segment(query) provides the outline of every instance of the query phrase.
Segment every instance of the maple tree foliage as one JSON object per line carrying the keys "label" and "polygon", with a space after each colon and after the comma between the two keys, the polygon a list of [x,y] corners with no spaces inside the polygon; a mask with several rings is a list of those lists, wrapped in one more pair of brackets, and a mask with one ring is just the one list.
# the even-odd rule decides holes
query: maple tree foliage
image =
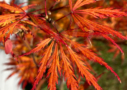
{"label": "maple tree foliage", "polygon": [[[86,44],[78,39],[83,38],[86,42],[91,43],[91,37],[96,37],[100,36],[111,42],[113,44],[123,53],[122,49],[114,41],[113,37],[117,37],[124,40],[127,40],[127,37],[126,37],[117,31],[114,30],[109,27],[102,25],[87,18],[88,15],[93,18],[104,19],[102,18],[114,17],[127,16],[126,12],[123,12],[118,9],[108,8],[93,7],[85,9],[84,5],[93,4],[97,2],[96,0],[67,0],[63,1],[57,0],[39,0],[35,3],[27,6],[21,7],[23,4],[15,5],[13,0],[10,5],[5,2],[0,2],[1,11],[0,20],[0,40],[5,47],[5,51],[7,54],[11,53],[13,60],[5,65],[15,65],[15,68],[9,68],[6,70],[15,70],[8,78],[15,74],[19,72],[19,76],[21,77],[19,84],[24,81],[24,87],[27,82],[33,83],[33,87],[32,90],[36,89],[36,87],[40,80],[44,77],[48,78],[48,86],[50,90],[56,90],[56,85],[58,82],[58,77],[62,75],[67,83],[68,88],[71,90],[78,90],[79,83],[76,75],[74,72],[76,70],[79,76],[85,77],[87,83],[90,85],[92,84],[97,90],[103,89],[98,85],[97,80],[91,72],[93,71],[91,67],[86,59],[91,60],[103,65],[115,75],[121,83],[120,78],[106,62],[102,58],[98,57],[95,53],[91,51],[90,46],[92,44]],[[11,40],[9,36],[13,34],[15,35],[15,39]]]}

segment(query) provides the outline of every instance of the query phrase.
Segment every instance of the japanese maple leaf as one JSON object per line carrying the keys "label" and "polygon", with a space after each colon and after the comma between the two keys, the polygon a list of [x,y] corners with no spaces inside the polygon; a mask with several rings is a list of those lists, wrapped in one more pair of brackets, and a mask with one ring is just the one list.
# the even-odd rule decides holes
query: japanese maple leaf
{"label": "japanese maple leaf", "polygon": [[96,18],[102,18],[113,17],[126,16],[126,13],[120,11],[116,9],[114,10],[111,8],[107,8],[103,9],[99,8],[87,9],[81,9],[81,10],[77,8],[80,8],[85,5],[88,4],[97,2],[94,0],[77,0],[73,7],[72,8],[73,3],[72,5],[72,0],[69,0],[70,8],[71,12],[71,16],[73,17],[75,24],[84,32],[88,32],[84,29],[86,28],[90,31],[96,32],[104,34],[108,36],[109,34],[113,36],[115,36],[115,35],[120,38],[123,39],[125,39],[126,41],[127,38],[116,31],[115,31],[108,27],[101,25],[100,25],[95,22],[93,22],[89,20],[88,19],[83,17],[84,15],[88,15],[92,16]]}
{"label": "japanese maple leaf", "polygon": [[[26,6],[25,6],[21,8],[19,4],[19,6],[14,4],[13,6],[8,4],[5,2],[0,2],[0,7],[2,8],[2,12],[5,14],[0,15],[0,28],[1,26],[0,31],[0,41],[3,41],[3,43],[5,38],[8,39],[10,35],[14,33],[15,32],[17,32],[13,29],[18,26],[19,28],[20,24],[18,23],[24,22],[22,21],[29,22],[24,19],[27,19],[27,16],[25,10],[26,10],[35,6],[35,4],[30,5]],[[8,10],[6,12],[3,10]],[[18,32],[18,29],[17,30]]]}
{"label": "japanese maple leaf", "polygon": [[[38,17],[29,14],[32,20],[36,23],[39,28],[52,37],[52,41],[51,39],[46,39],[44,40],[36,47],[34,49],[24,55],[26,55],[38,51],[42,48],[44,48],[50,41],[50,44],[45,51],[41,61],[40,63],[41,63],[37,77],[33,87],[34,90],[36,86],[36,85],[43,76],[44,73],[47,67],[49,67],[48,76],[50,76],[49,78],[49,82],[48,86],[50,87],[50,90],[56,90],[56,85],[55,85],[58,81],[58,70],[60,74],[61,73],[60,64],[62,67],[64,76],[67,81],[67,86],[73,90],[77,90],[78,88],[78,83],[76,77],[73,72],[73,69],[72,64],[74,64],[76,65],[78,69],[80,74],[86,78],[86,80],[88,83],[93,85],[97,90],[101,90],[101,87],[97,84],[97,80],[96,79],[89,71],[89,69],[82,60],[84,59],[78,55],[77,52],[81,52],[83,56],[88,58],[89,60],[93,60],[104,66],[117,76],[118,80],[121,82],[119,77],[108,64],[103,61],[103,59],[102,59],[97,56],[86,47],[85,45],[74,42],[68,39],[66,39],[61,35],[60,35],[52,30],[46,23],[43,19],[39,19]],[[127,39],[126,37],[116,31],[115,31],[108,27],[101,25],[100,25],[95,22],[91,21],[84,17],[85,14],[88,15],[92,16],[96,18],[102,18],[113,17],[126,16],[126,13],[120,11],[116,9],[108,8],[103,9],[99,8],[87,9],[81,9],[81,7],[87,4],[93,3],[97,1],[93,0],[77,0],[75,4],[73,6],[73,1],[71,0],[69,0],[70,11],[71,11],[70,15],[73,19],[76,26],[77,25],[81,31],[81,33],[84,33],[86,37],[92,30],[93,35],[100,35],[108,40],[109,40],[114,44],[122,51],[118,45],[109,37],[109,35],[116,36],[122,39]],[[59,63],[59,56],[61,57],[61,63]],[[73,31],[70,35],[73,37],[74,36]],[[71,47],[66,43],[68,42],[70,43],[72,47]],[[65,53],[65,50],[68,51],[69,55],[68,56],[66,51]],[[77,34],[82,37],[82,34]],[[45,43],[44,44],[45,41],[49,41]],[[57,49],[60,48],[60,50]],[[59,50],[59,54],[58,53]]]}

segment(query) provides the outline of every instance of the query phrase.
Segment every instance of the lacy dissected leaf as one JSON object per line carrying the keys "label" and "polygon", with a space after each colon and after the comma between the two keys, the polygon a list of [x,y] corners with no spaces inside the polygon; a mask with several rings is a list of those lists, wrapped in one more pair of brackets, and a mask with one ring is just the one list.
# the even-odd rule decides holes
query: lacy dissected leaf
{"label": "lacy dissected leaf", "polygon": [[69,0],[69,4],[71,11],[72,9],[72,0]]}
{"label": "lacy dissected leaf", "polygon": [[19,13],[24,11],[18,7],[12,6],[11,6],[8,4],[4,2],[0,2],[0,7],[2,7],[2,8],[10,10],[12,12],[18,12]]}
{"label": "lacy dissected leaf", "polygon": [[[51,63],[51,65],[48,71],[47,76],[51,76],[49,77],[49,83],[48,83],[48,87],[50,87],[50,90],[56,90],[56,83],[58,83],[58,70],[59,70],[60,73],[59,56],[58,56],[58,45],[57,44],[55,45],[55,49],[53,54],[51,58],[52,61]],[[57,69],[58,69],[58,70]]]}
{"label": "lacy dissected leaf", "polygon": [[106,35],[102,33],[95,32],[94,35],[98,35],[102,36],[106,39],[112,42],[121,52],[122,53],[124,53],[120,46],[117,44],[116,44],[114,40],[107,35]]}
{"label": "lacy dissected leaf", "polygon": [[[87,4],[93,3],[97,0],[77,0],[77,1],[74,6],[72,10],[74,11],[75,10],[78,8],[83,6]],[[71,1],[72,1],[73,0],[71,0]],[[70,3],[70,5],[71,5],[71,4]]]}
{"label": "lacy dissected leaf", "polygon": [[71,88],[71,90],[78,90],[78,84],[75,78],[77,77],[74,75],[74,74],[72,66],[71,66],[69,58],[66,56],[63,50],[62,46],[60,46],[60,50],[62,59],[61,63],[62,62],[63,73],[65,77],[65,78],[67,81],[67,86]]}
{"label": "lacy dissected leaf", "polygon": [[32,58],[24,56],[17,59],[19,60],[17,61],[13,59],[9,62],[7,63],[5,63],[5,65],[9,65],[13,67],[5,69],[8,70],[13,70],[13,72],[9,75],[7,79],[11,77],[15,74],[18,73],[18,77],[20,77],[20,81],[18,83],[19,86],[22,82],[24,85],[24,81],[31,83],[33,83],[35,78],[37,75],[37,68],[35,66],[34,61],[33,63]]}
{"label": "lacy dissected leaf", "polygon": [[[9,38],[10,34],[12,34],[14,28],[16,26],[19,21],[17,21],[11,24],[10,24],[0,29],[0,35],[2,38],[1,39],[3,39],[6,36],[6,38]],[[7,35],[7,36],[6,35]],[[0,40],[1,41],[1,40]]]}
{"label": "lacy dissected leaf", "polygon": [[20,17],[20,14],[6,14],[4,15],[0,15],[0,26],[4,26],[8,24],[13,22],[14,20],[18,18],[19,15]]}
{"label": "lacy dissected leaf", "polygon": [[46,39],[40,42],[37,46],[38,47],[36,47],[30,51],[22,55],[29,55],[29,54],[37,52],[46,46],[51,40],[49,37],[48,39]]}
{"label": "lacy dissected leaf", "polygon": [[31,4],[23,7],[22,8],[24,11],[32,8],[32,9],[36,7],[38,5],[36,4]]}
{"label": "lacy dissected leaf", "polygon": [[25,24],[27,24],[37,27],[37,25],[32,22],[28,20],[23,20],[25,21],[21,21]]}
{"label": "lacy dissected leaf", "polygon": [[75,22],[81,29],[82,30],[85,32],[87,30],[84,29],[85,27],[89,29],[91,31],[95,31],[100,32],[106,34],[113,34],[111,35],[116,36],[122,39],[123,39],[127,40],[127,37],[123,36],[123,35],[116,31],[111,29],[111,28],[101,25],[98,24],[87,19],[85,19],[79,15],[75,14],[73,17]]}
{"label": "lacy dissected leaf", "polygon": [[[16,46],[14,52],[15,50],[14,56],[20,55],[25,52],[29,49],[30,51],[22,55],[28,55],[37,52],[41,49],[40,53],[32,54],[32,57],[28,56],[19,57],[13,62],[5,64],[8,65],[13,65],[17,66],[13,68],[8,68],[5,70],[13,70],[12,74],[9,77],[15,74],[15,73],[19,73],[19,77],[21,77],[19,84],[23,83],[23,87],[28,82],[32,83],[34,82],[32,90],[36,89],[36,86],[46,73],[49,79],[48,86],[50,90],[56,90],[56,85],[58,82],[58,74],[62,73],[64,77],[68,87],[72,90],[79,90],[78,83],[80,83],[81,77],[85,77],[89,85],[93,85],[97,90],[101,90],[101,87],[97,83],[97,78],[93,76],[90,72],[92,69],[88,62],[84,60],[87,58],[94,61],[104,66],[117,76],[117,77],[120,82],[120,78],[106,62],[88,49],[87,44],[80,44],[76,42],[72,42],[80,39],[76,37],[85,38],[86,42],[90,40],[92,36],[101,36],[112,42],[119,50],[123,53],[122,49],[120,48],[110,36],[116,36],[127,41],[127,37],[124,36],[116,31],[112,30],[112,29],[102,25],[100,25],[95,22],[88,20],[87,17],[88,16],[93,20],[98,17],[100,18],[113,17],[126,16],[126,13],[122,12],[117,9],[107,8],[103,9],[99,8],[92,8],[86,10],[87,6],[83,7],[85,5],[93,3],[98,0],[65,0],[64,3],[69,5],[63,6],[63,1],[62,4],[56,4],[61,0],[45,0],[42,2],[42,0],[34,1],[35,3],[39,2],[37,5],[43,5],[42,7],[36,8],[36,4],[33,4],[20,8],[24,3],[18,5],[14,4],[15,0],[12,0],[11,5],[7,4],[4,2],[0,2],[0,7],[2,7],[2,14],[5,14],[0,16],[0,23],[1,27],[0,32],[0,41],[5,41],[5,52],[9,54],[12,50],[12,46],[8,45],[12,43],[10,41],[6,41],[12,33],[18,35],[20,30],[29,32],[25,32],[25,34],[23,38],[27,39],[25,41],[20,37],[16,36],[16,40],[14,41]],[[38,41],[44,39],[44,40],[39,43],[35,48],[31,49]],[[24,11],[32,8],[32,12],[26,12]],[[57,22],[62,19],[66,22]],[[71,38],[71,40],[65,39],[67,38]],[[20,14],[14,14],[18,12]],[[25,42],[26,46],[23,46]],[[38,69],[38,75],[36,74]],[[73,72],[77,70],[79,72]],[[76,76],[79,76],[77,80]],[[90,16],[95,17],[94,19]],[[69,45],[72,46],[73,47],[69,47]],[[70,7],[70,10],[67,9]],[[43,4],[39,4],[40,2]],[[67,16],[67,20],[65,19]],[[59,13],[64,12],[61,14]],[[67,42],[64,41],[67,40]],[[50,6],[51,3],[51,8]],[[35,79],[36,76],[36,81]]]}
{"label": "lacy dissected leaf", "polygon": [[46,50],[44,54],[43,58],[42,58],[40,63],[41,65],[39,68],[38,72],[39,72],[34,83],[32,90],[34,90],[35,89],[37,84],[38,84],[39,81],[42,77],[47,67],[46,65],[48,60],[51,55],[53,46],[54,44],[54,40]]}
{"label": "lacy dissected leaf", "polygon": [[[86,82],[80,85],[78,90],[85,90],[89,88],[91,86],[87,83],[89,82]],[[97,76],[96,77],[97,80],[101,78],[101,76],[105,73],[103,73]]]}
{"label": "lacy dissected leaf", "polygon": [[74,63],[75,61],[75,65],[76,63],[78,70],[79,68],[79,71],[83,77],[84,75],[87,81],[90,85],[92,84],[97,90],[101,90],[101,88],[98,84],[96,78],[87,70],[89,70],[81,60],[81,58],[70,48],[68,48],[69,54],[70,52],[71,59]]}
{"label": "lacy dissected leaf", "polygon": [[[84,28],[86,31],[86,32],[78,31],[73,31],[75,30],[71,31],[67,31],[61,32],[64,34],[75,37],[87,37],[88,38],[90,34],[90,32],[87,32],[88,31]],[[109,41],[111,41],[121,52],[122,54],[123,52],[123,51],[120,47],[120,46],[116,44],[114,40],[107,35],[103,34],[104,33],[93,32],[92,35],[98,36],[102,36],[103,37]]]}
{"label": "lacy dissected leaf", "polygon": [[114,10],[111,8],[107,8],[103,9],[99,8],[94,8],[92,9],[86,9],[80,10],[76,10],[75,13],[83,15],[90,15],[96,18],[99,18],[97,17],[101,18],[114,17],[126,16],[127,14],[124,12],[119,11],[118,9],[114,9]]}
{"label": "lacy dissected leaf", "polygon": [[92,52],[88,49],[83,46],[82,46],[79,44],[75,42],[71,42],[73,46],[81,51],[83,55],[89,59],[89,60],[93,60],[97,62],[101,65],[103,65],[113,73],[114,73],[114,74],[118,79],[121,83],[121,81],[119,77],[113,70],[109,65],[108,67],[108,64],[101,59],[101,58],[97,56]]}
{"label": "lacy dissected leaf", "polygon": [[74,37],[88,37],[89,34],[86,32],[79,31],[73,30],[65,30],[67,31],[63,31],[62,34],[65,35],[71,36]]}
{"label": "lacy dissected leaf", "polygon": [[[116,35],[118,37],[122,39],[123,39],[127,40],[127,38],[121,34],[116,31],[111,29],[111,28],[101,25],[98,24],[87,19],[82,16],[85,15],[92,15],[94,17],[106,18],[107,17],[113,17],[126,16],[127,14],[118,10],[119,9],[114,9],[114,10],[111,8],[102,9],[98,8],[90,9],[76,10],[78,8],[84,5],[95,2],[95,0],[77,0],[77,1],[74,6],[72,10],[70,11],[74,12],[70,15],[73,17],[74,21],[77,25],[83,32],[88,32],[84,29],[86,28],[90,31],[95,31],[100,32],[104,34],[108,34],[106,35],[110,34],[114,36]],[[70,8],[72,8],[72,0],[69,1]]]}

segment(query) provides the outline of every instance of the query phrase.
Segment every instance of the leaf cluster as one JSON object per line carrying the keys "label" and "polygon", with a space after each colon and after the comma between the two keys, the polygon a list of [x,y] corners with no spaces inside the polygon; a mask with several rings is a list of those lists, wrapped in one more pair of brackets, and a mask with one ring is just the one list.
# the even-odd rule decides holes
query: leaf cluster
{"label": "leaf cluster", "polygon": [[[24,85],[29,81],[34,84],[32,90],[36,89],[36,86],[43,77],[46,77],[48,80],[48,86],[50,90],[56,90],[56,83],[58,83],[58,77],[63,76],[66,82],[69,89],[72,90],[77,90],[80,82],[80,77],[84,77],[89,85],[93,85],[97,90],[101,90],[101,87],[98,85],[97,80],[94,76],[90,71],[92,69],[89,63],[90,60],[98,63],[104,66],[114,74],[118,79],[121,82],[120,78],[106,62],[101,58],[96,55],[96,53],[91,51],[91,45],[92,47],[91,41],[92,37],[96,37],[100,36],[111,42],[113,44],[123,53],[122,49],[114,41],[113,37],[117,37],[124,40],[127,40],[127,38],[117,31],[114,30],[109,27],[99,24],[95,21],[90,20],[88,17],[91,17],[97,19],[102,19],[110,17],[115,17],[126,16],[127,14],[123,12],[118,9],[108,8],[102,8],[98,7],[92,8],[85,8],[85,6],[89,4],[93,4],[97,2],[96,0],[67,0],[63,1],[59,0],[39,0],[38,2],[22,7],[22,4],[17,5],[13,3],[16,0],[12,0],[10,5],[5,2],[0,2],[1,11],[2,13],[0,16],[0,40],[5,47],[6,54],[11,53],[13,61],[6,65],[15,65],[14,71],[9,77],[18,72],[20,72],[19,76],[22,77],[19,83],[25,81]],[[15,35],[15,39],[13,41],[9,36],[13,34]],[[77,71],[78,75],[73,72]],[[80,39],[85,40],[80,42]],[[8,45],[11,44],[11,46]]]}

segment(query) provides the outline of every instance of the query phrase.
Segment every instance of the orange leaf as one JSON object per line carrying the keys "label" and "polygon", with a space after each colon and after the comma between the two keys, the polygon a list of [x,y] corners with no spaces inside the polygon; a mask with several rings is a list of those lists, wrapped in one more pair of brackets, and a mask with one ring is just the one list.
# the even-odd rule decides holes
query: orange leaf
{"label": "orange leaf", "polygon": [[75,78],[76,78],[75,74],[74,74],[72,66],[71,66],[69,58],[66,56],[63,50],[62,46],[60,46],[60,49],[62,58],[62,62],[63,66],[62,64],[63,69],[63,73],[65,77],[66,80],[67,78],[67,86],[71,88],[71,90],[78,90],[78,84]]}
{"label": "orange leaf", "polygon": [[[6,36],[6,38],[9,38],[10,34],[12,34],[14,28],[17,24],[19,21],[17,21],[4,27],[0,29],[0,34],[1,38],[4,38]],[[7,36],[5,35],[7,34]]]}
{"label": "orange leaf", "polygon": [[72,9],[72,0],[69,0],[69,4],[71,11]]}
{"label": "orange leaf", "polygon": [[50,90],[56,90],[56,83],[58,83],[58,75],[57,68],[60,72],[59,60],[58,51],[58,46],[56,43],[55,48],[55,49],[51,59],[52,59],[52,62],[51,67],[50,67],[48,72],[47,75],[48,77],[50,75],[48,86],[49,88],[50,86]]}
{"label": "orange leaf", "polygon": [[10,6],[10,5],[4,2],[0,2],[0,7],[2,7],[2,8],[10,10],[12,12],[17,12],[19,13],[24,12],[18,7]]}
{"label": "orange leaf", "polygon": [[52,50],[54,43],[55,42],[52,42],[45,52],[43,57],[40,63],[41,63],[41,66],[39,68],[38,72],[39,72],[34,83],[32,90],[33,90],[37,87],[36,86],[41,78],[42,78],[43,74],[45,71],[47,66],[46,65],[49,58],[51,56]]}
{"label": "orange leaf", "polygon": [[88,4],[93,3],[96,1],[94,0],[77,0],[77,1],[74,6],[73,9],[74,11],[78,8],[83,6],[84,5]]}
{"label": "orange leaf", "polygon": [[31,4],[23,7],[22,8],[24,11],[37,6],[37,4]]}
{"label": "orange leaf", "polygon": [[83,47],[85,46],[82,46],[79,44],[75,42],[71,42],[73,46],[81,51],[83,55],[89,59],[89,60],[93,60],[97,62],[101,65],[103,65],[108,69],[117,77],[121,84],[121,81],[119,77],[113,70],[109,65],[108,67],[108,64],[101,59],[101,58],[97,56],[92,52],[90,52],[90,50],[86,48]]}
{"label": "orange leaf", "polygon": [[114,17],[127,16],[127,14],[124,12],[119,11],[118,9],[114,9],[114,10],[111,8],[103,8],[105,9],[98,8],[95,8],[91,9],[87,9],[79,10],[75,10],[75,14],[76,13],[83,15],[90,15],[96,18],[99,18],[97,17],[101,18]]}
{"label": "orange leaf", "polygon": [[27,55],[28,55],[32,53],[38,52],[38,51],[42,49],[40,48],[43,48],[52,40],[49,38],[47,39],[46,39],[42,41],[40,41],[42,42],[38,44],[37,47],[36,47],[30,51],[20,56]]}
{"label": "orange leaf", "polygon": [[74,14],[73,18],[74,18],[75,23],[81,28],[81,30],[85,31],[84,27],[88,28],[90,31],[95,31],[106,34],[112,34],[114,37],[116,35],[118,37],[122,39],[123,39],[127,40],[127,37],[123,36],[123,35],[116,31],[111,29],[111,28],[101,25],[98,24],[87,19],[85,19],[79,15],[78,14]]}
{"label": "orange leaf", "polygon": [[97,90],[101,90],[101,88],[98,84],[96,78],[87,70],[89,70],[80,59],[80,57],[70,48],[68,48],[68,50],[73,61],[74,62],[75,62],[78,68],[80,73],[81,73],[82,76],[86,76],[85,77],[87,81],[90,85],[93,84],[93,85]]}
{"label": "orange leaf", "polygon": [[6,14],[4,15],[0,15],[0,25],[3,26],[7,25],[8,24],[13,22],[11,21],[13,21],[18,18],[20,18],[18,17],[22,14]]}

